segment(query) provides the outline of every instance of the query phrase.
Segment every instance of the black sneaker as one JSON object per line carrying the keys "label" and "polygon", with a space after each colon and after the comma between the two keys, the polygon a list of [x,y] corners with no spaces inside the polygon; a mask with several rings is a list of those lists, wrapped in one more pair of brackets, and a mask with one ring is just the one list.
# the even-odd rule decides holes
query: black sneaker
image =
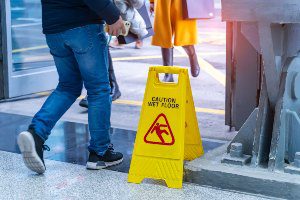
{"label": "black sneaker", "polygon": [[94,152],[90,152],[88,160],[86,167],[88,169],[97,170],[112,166],[120,164],[123,160],[123,154],[118,152],[114,152],[114,150],[111,146],[102,157],[98,155]]}
{"label": "black sneaker", "polygon": [[44,141],[37,135],[28,131],[26,131],[19,134],[17,142],[24,160],[25,165],[31,170],[39,174],[43,174],[45,172],[46,168],[44,162],[43,155],[43,151],[45,150],[49,151],[50,150],[48,146],[44,145]]}
{"label": "black sneaker", "polygon": [[88,104],[87,95],[86,97],[82,99],[79,103],[79,106],[86,108],[88,108]]}

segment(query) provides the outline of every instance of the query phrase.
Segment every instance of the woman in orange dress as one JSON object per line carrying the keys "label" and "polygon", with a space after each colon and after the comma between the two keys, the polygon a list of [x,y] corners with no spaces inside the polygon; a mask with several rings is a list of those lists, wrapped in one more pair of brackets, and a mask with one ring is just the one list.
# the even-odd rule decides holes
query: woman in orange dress
{"label": "woman in orange dress", "polygon": [[[197,77],[200,73],[200,69],[194,45],[198,44],[197,43],[197,21],[189,19],[183,19],[183,13],[182,0],[150,0],[151,4],[151,12],[155,11],[154,28],[154,35],[152,39],[152,45],[160,46],[162,51],[163,63],[164,66],[173,66],[173,46],[179,46],[183,47],[189,57],[190,65],[191,69],[191,73],[193,77]],[[173,82],[174,80],[172,74],[165,74],[164,81],[167,82]]]}

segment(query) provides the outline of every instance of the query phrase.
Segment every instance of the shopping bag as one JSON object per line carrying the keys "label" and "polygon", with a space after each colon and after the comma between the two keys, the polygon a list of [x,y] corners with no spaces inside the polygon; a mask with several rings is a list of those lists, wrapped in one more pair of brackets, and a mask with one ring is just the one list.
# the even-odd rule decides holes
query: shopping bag
{"label": "shopping bag", "polygon": [[182,0],[183,8],[183,18],[186,19],[209,19],[214,17],[215,15],[214,0]]}

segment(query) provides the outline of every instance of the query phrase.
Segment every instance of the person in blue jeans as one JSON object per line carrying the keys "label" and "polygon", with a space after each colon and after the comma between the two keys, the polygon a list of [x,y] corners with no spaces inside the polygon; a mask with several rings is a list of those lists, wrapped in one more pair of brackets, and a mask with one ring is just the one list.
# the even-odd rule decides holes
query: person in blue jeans
{"label": "person in blue jeans", "polygon": [[123,159],[123,155],[112,148],[109,134],[110,124],[111,106],[110,87],[108,73],[108,48],[106,35],[103,28],[105,21],[109,26],[109,34],[113,35],[117,35],[121,32],[125,32],[123,21],[118,10],[113,3],[109,0],[42,0],[43,22],[43,32],[46,36],[46,40],[55,63],[59,77],[59,82],[57,87],[48,98],[40,110],[34,117],[27,131],[20,133],[18,137],[18,143],[25,165],[31,170],[40,174],[44,173],[46,169],[43,157],[43,151],[48,148],[44,143],[48,138],[53,128],[57,122],[76,100],[81,94],[83,83],[87,90],[89,103],[88,118],[90,135],[89,156],[86,167],[89,169],[99,169],[121,163]]}

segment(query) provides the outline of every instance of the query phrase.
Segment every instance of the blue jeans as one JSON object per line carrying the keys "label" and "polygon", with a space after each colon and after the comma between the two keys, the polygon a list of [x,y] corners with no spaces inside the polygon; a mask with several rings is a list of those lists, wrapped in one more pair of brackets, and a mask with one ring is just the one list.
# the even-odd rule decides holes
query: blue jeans
{"label": "blue jeans", "polygon": [[110,138],[109,134],[110,124],[111,107],[110,88],[108,72],[108,52],[107,39],[102,25],[89,25],[72,29],[67,31],[55,34],[46,34],[47,43],[53,56],[59,77],[59,82],[57,87],[46,101],[39,112],[35,115],[29,128],[34,130],[36,134],[46,141],[56,123],[71,106],[81,94],[82,89],[84,84],[88,94],[89,109],[88,110],[88,117],[89,129],[91,138],[89,147],[89,151],[93,151],[102,156],[107,150],[110,143]]}

